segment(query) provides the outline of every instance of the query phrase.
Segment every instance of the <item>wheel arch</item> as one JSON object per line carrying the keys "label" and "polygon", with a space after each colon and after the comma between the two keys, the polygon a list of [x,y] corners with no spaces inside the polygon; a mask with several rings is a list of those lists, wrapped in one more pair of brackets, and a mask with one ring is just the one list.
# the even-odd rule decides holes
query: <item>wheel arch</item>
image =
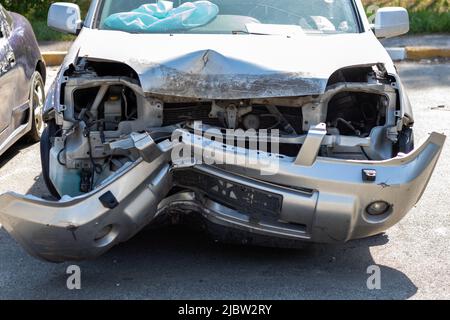
{"label": "wheel arch", "polygon": [[46,67],[45,63],[41,60],[39,60],[36,65],[35,71],[38,71],[41,75],[45,85],[46,81]]}

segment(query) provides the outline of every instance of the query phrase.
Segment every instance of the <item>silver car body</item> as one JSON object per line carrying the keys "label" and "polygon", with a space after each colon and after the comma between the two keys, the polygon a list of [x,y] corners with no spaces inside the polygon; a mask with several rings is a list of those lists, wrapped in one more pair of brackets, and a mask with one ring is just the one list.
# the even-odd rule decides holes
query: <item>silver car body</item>
{"label": "silver car body", "polygon": [[[433,132],[424,144],[413,150],[392,152],[397,147],[405,128],[413,127],[414,119],[410,104],[392,61],[369,27],[367,20],[363,18],[364,32],[355,34],[275,36],[244,35],[138,34],[93,29],[89,19],[70,51],[48,95],[47,107],[48,121],[53,121],[61,128],[62,136],[55,137],[50,154],[50,178],[61,197],[58,202],[10,193],[0,196],[0,221],[12,236],[32,255],[53,262],[95,258],[119,243],[126,241],[147,225],[165,216],[196,215],[209,225],[222,227],[225,232],[242,232],[247,235],[240,239],[247,242],[258,236],[289,241],[332,243],[371,236],[382,232],[399,222],[420,199],[430,179],[444,144],[445,136]],[[275,104],[301,110],[303,133],[278,137],[280,144],[302,146],[296,154],[266,151],[252,152],[244,147],[207,138],[193,126],[162,125],[168,116],[163,109],[170,105],[195,101],[212,103],[210,117],[215,109],[222,110],[221,102],[246,100],[250,106]],[[328,108],[336,96],[343,93],[355,98],[366,94],[385,106],[384,124],[372,127],[366,136],[341,135],[327,127]],[[97,120],[103,103],[113,104],[115,100],[103,101],[108,89],[118,87],[136,97],[137,118],[132,121],[122,121],[113,131],[87,130],[74,106],[79,102],[78,92],[87,92],[94,87],[99,89],[92,97],[90,113]],[[86,154],[92,155],[96,160],[115,155],[114,150],[129,150],[132,160],[126,161],[115,170],[106,172],[90,190],[79,193],[79,172],[93,161]],[[362,70],[375,69],[380,74],[363,81],[338,81],[330,85],[330,79],[340,70]],[[186,162],[173,159],[174,149],[187,148],[197,154],[208,154],[208,159],[191,158]],[[126,65],[136,76],[99,74],[103,65],[111,66]],[[387,203],[386,209],[378,215],[369,214],[368,207],[375,202]],[[265,172],[260,162],[278,164],[274,172]],[[357,1],[360,14],[364,16],[362,5]],[[164,132],[171,138],[157,139]],[[235,161],[222,163],[229,156]]]}

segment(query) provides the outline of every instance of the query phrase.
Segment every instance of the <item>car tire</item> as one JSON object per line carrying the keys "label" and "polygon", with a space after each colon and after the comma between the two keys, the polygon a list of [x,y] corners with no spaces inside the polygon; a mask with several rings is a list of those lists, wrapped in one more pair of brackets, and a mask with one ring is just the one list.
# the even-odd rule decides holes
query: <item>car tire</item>
{"label": "car tire", "polygon": [[41,158],[42,172],[45,183],[52,197],[57,198],[55,199],[60,199],[61,197],[52,182],[50,178],[50,163],[49,165],[50,159],[50,151],[52,147],[51,140],[56,134],[56,124],[52,121],[50,121],[43,131],[41,137],[40,148]]}
{"label": "car tire", "polygon": [[413,129],[411,128],[404,128],[402,132],[400,133],[399,138],[399,143],[398,141],[399,147],[399,151],[405,154],[408,154],[413,151],[415,147],[414,134]]}
{"label": "car tire", "polygon": [[44,106],[45,102],[45,85],[42,77],[40,73],[36,71],[33,75],[30,96],[30,110],[32,113],[30,121],[31,121],[31,129],[28,135],[28,139],[32,142],[39,142],[42,134],[44,130],[43,113]]}

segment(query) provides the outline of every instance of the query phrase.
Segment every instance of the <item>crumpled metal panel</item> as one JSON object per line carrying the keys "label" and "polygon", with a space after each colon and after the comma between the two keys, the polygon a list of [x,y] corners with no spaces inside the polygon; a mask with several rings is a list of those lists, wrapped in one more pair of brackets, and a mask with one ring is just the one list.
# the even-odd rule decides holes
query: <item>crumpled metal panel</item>
{"label": "crumpled metal panel", "polygon": [[346,67],[381,63],[385,64],[388,72],[395,73],[393,64],[387,53],[372,33],[327,35],[302,35],[297,37],[248,35],[142,34],[130,34],[125,32],[88,29],[83,30],[71,50],[63,68],[74,62],[77,57],[85,57],[92,60],[124,62],[138,73],[143,91],[150,95],[155,94],[204,99],[247,99],[285,97],[324,94],[329,77],[336,71]]}
{"label": "crumpled metal panel", "polygon": [[[284,97],[297,96],[300,92],[304,95],[316,94],[325,91],[328,80],[307,76],[300,72],[269,72],[262,67],[229,58],[211,50],[195,52],[173,60],[167,61],[163,64],[149,65],[141,76],[145,92],[155,94],[192,98],[213,99],[248,99],[274,97]],[[229,71],[224,73],[225,69]]]}

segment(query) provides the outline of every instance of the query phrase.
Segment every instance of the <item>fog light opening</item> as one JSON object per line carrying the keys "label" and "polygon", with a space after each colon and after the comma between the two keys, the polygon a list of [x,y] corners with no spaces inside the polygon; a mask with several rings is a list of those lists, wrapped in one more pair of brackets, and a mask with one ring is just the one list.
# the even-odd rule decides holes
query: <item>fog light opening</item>
{"label": "fog light opening", "polygon": [[371,203],[366,209],[366,211],[369,215],[374,216],[381,216],[389,212],[392,206],[388,203],[384,201],[378,201]]}
{"label": "fog light opening", "polygon": [[94,240],[94,241],[98,247],[104,247],[110,245],[116,238],[118,234],[118,232],[117,228],[113,225],[107,225],[102,229],[98,232]]}

